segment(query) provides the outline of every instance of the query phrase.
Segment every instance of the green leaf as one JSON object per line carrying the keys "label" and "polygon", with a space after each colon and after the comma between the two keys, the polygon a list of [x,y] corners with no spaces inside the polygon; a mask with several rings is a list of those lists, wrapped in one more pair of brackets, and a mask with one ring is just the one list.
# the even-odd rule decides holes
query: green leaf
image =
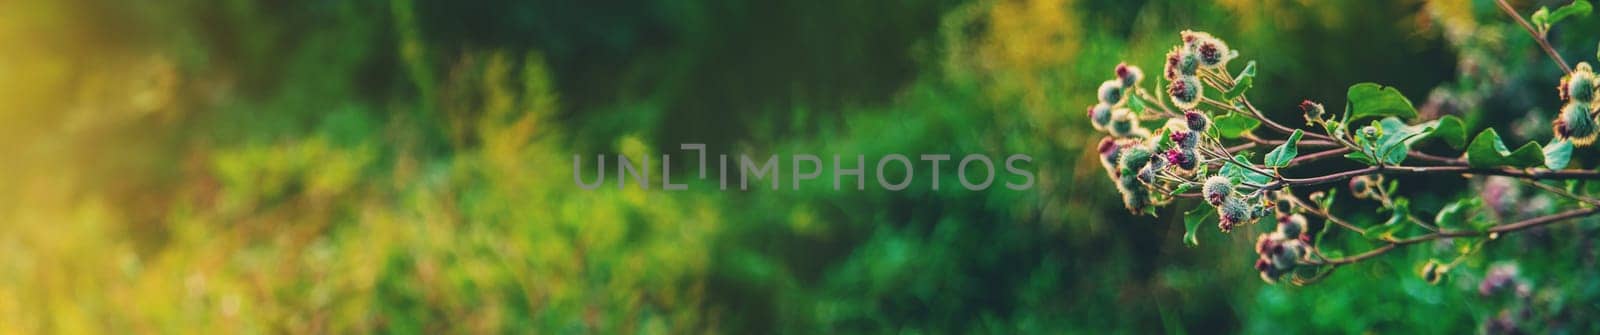
{"label": "green leaf", "polygon": [[1277,168],[1286,167],[1298,154],[1297,146],[1303,135],[1302,131],[1297,129],[1288,138],[1284,143],[1275,148],[1266,155],[1264,164],[1270,167]]}
{"label": "green leaf", "polygon": [[1224,93],[1225,101],[1232,100],[1241,96],[1250,88],[1253,86],[1253,79],[1256,75],[1256,62],[1251,60],[1235,79],[1235,86]]}
{"label": "green leaf", "polygon": [[1468,220],[1471,214],[1476,211],[1481,204],[1481,199],[1477,197],[1468,197],[1456,201],[1444,206],[1436,216],[1434,223],[1440,227],[1447,228],[1457,228],[1470,227]]}
{"label": "green leaf", "polygon": [[1542,27],[1547,27],[1550,22],[1550,13],[1548,7],[1539,7],[1541,8],[1530,16],[1530,20],[1535,26]]}
{"label": "green leaf", "polygon": [[1545,164],[1544,154],[1541,147],[1536,143],[1530,142],[1513,151],[1508,149],[1494,129],[1489,128],[1480,133],[1467,147],[1467,160],[1470,166],[1479,168],[1508,166],[1522,168],[1540,166]]}
{"label": "green leaf", "polygon": [[1360,83],[1349,87],[1347,94],[1348,101],[1347,110],[1350,114],[1345,122],[1351,122],[1366,117],[1394,116],[1406,119],[1415,118],[1417,113],[1411,102],[1395,88],[1383,86],[1375,83]]}
{"label": "green leaf", "polygon": [[1207,219],[1212,218],[1214,209],[1208,206],[1201,206],[1185,213],[1184,218],[1186,232],[1183,237],[1184,243],[1193,246],[1198,246],[1198,241],[1196,233],[1198,229]]}
{"label": "green leaf", "polygon": [[[1459,132],[1461,126],[1457,118],[1449,117],[1421,123],[1414,125],[1407,125],[1396,117],[1387,117],[1377,123],[1382,133],[1376,144],[1377,152],[1384,162],[1390,164],[1398,164],[1404,161],[1408,154],[1411,147],[1423,139],[1438,137],[1439,131],[1445,127],[1451,127],[1446,132]],[[1454,139],[1444,138],[1448,142]],[[1458,141],[1464,142],[1464,138]],[[1445,136],[1455,136],[1447,134]]]}
{"label": "green leaf", "polygon": [[1327,211],[1330,210],[1335,198],[1337,194],[1338,188],[1332,188],[1327,190],[1323,198],[1319,200],[1317,204],[1319,209],[1323,211]]}
{"label": "green leaf", "polygon": [[1548,18],[1545,24],[1550,25],[1558,23],[1564,19],[1575,15],[1580,16],[1587,16],[1592,10],[1591,4],[1586,0],[1576,0],[1569,4],[1563,6],[1548,14]]}
{"label": "green leaf", "polygon": [[1570,162],[1573,146],[1568,140],[1554,139],[1543,149],[1544,159],[1544,163],[1547,168],[1554,170],[1560,170],[1566,168]]}
{"label": "green leaf", "polygon": [[1453,148],[1461,149],[1466,143],[1467,136],[1464,122],[1458,117],[1451,115],[1447,115],[1437,120],[1438,123],[1429,137],[1440,139]]}
{"label": "green leaf", "polygon": [[1363,152],[1359,151],[1352,151],[1352,152],[1345,154],[1344,157],[1362,163],[1366,165],[1375,165],[1376,161],[1371,158],[1370,156]]}
{"label": "green leaf", "polygon": [[[1236,163],[1231,161],[1223,164],[1218,173],[1228,178],[1236,183],[1245,182],[1249,182],[1257,184],[1265,184],[1272,181],[1271,177],[1240,166]],[[1236,161],[1246,164],[1251,164],[1250,160],[1242,154],[1234,156]]]}
{"label": "green leaf", "polygon": [[1396,240],[1396,235],[1405,228],[1410,226],[1401,222],[1394,222],[1394,218],[1392,216],[1390,221],[1382,225],[1370,227],[1365,230],[1363,236],[1373,240],[1384,241],[1392,241]]}
{"label": "green leaf", "polygon": [[1411,226],[1407,223],[1409,212],[1409,200],[1404,198],[1395,199],[1393,208],[1390,208],[1391,214],[1390,218],[1382,225],[1374,227],[1368,228],[1364,236],[1373,239],[1384,241],[1391,241],[1395,240],[1397,234],[1406,227]]}
{"label": "green leaf", "polygon": [[1169,194],[1176,195],[1185,193],[1193,189],[1196,183],[1186,182],[1179,185]]}
{"label": "green leaf", "polygon": [[1216,118],[1214,122],[1219,136],[1226,138],[1237,138],[1246,133],[1250,132],[1260,125],[1260,121],[1248,116],[1242,115],[1238,113],[1230,113]]}
{"label": "green leaf", "polygon": [[1404,161],[1410,149],[1411,144],[1420,138],[1419,136],[1431,132],[1432,128],[1426,127],[1413,127],[1394,117],[1387,117],[1378,122],[1378,128],[1382,130],[1375,146],[1377,155],[1386,164],[1398,164]]}

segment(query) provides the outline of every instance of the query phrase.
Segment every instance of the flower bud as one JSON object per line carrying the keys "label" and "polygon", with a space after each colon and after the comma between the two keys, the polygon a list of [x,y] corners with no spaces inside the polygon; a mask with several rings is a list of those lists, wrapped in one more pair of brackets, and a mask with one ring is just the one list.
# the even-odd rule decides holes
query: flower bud
{"label": "flower bud", "polygon": [[1101,104],[1115,105],[1121,102],[1124,96],[1123,86],[1119,80],[1107,80],[1100,85],[1098,91],[1098,98]]}
{"label": "flower bud", "polygon": [[1098,103],[1087,108],[1087,115],[1094,129],[1104,131],[1111,121],[1112,117],[1112,110],[1110,105],[1102,103]]}
{"label": "flower bud", "polygon": [[1197,146],[1199,135],[1193,131],[1181,130],[1179,131],[1173,131],[1169,133],[1169,139],[1180,148],[1185,149],[1193,149]]}
{"label": "flower bud", "polygon": [[1595,102],[1597,95],[1597,80],[1600,80],[1587,62],[1580,62],[1575,68],[1572,73],[1562,78],[1561,83],[1558,87],[1559,96],[1564,100],[1579,102]]}
{"label": "flower bud", "polygon": [[1148,163],[1152,155],[1150,150],[1140,147],[1135,146],[1129,148],[1124,151],[1119,162],[1119,168],[1126,174],[1131,174],[1136,173]]}
{"label": "flower bud", "polygon": [[1197,57],[1201,66],[1208,68],[1216,68],[1221,66],[1236,55],[1223,41],[1204,33],[1196,33],[1184,37],[1186,43],[1191,48]]}
{"label": "flower bud", "polygon": [[1187,124],[1188,128],[1196,132],[1201,133],[1206,132],[1210,124],[1209,118],[1201,112],[1197,110],[1190,109],[1184,112],[1184,117]]}
{"label": "flower bud", "polygon": [[1317,121],[1321,121],[1325,115],[1326,111],[1323,105],[1309,100],[1305,100],[1300,104],[1300,108],[1303,110],[1305,119],[1307,120],[1307,124],[1311,124]]}
{"label": "flower bud", "polygon": [[1292,201],[1290,201],[1288,197],[1293,195],[1278,196],[1277,199],[1273,201],[1273,208],[1277,217],[1282,217],[1294,214],[1294,205]]}
{"label": "flower bud", "polygon": [[1168,150],[1165,154],[1165,158],[1170,165],[1178,167],[1179,171],[1188,172],[1195,170],[1198,166],[1198,160],[1195,153],[1192,149],[1184,149],[1174,148]]}
{"label": "flower bud", "polygon": [[1208,203],[1214,206],[1221,206],[1224,200],[1232,194],[1233,190],[1233,183],[1227,178],[1219,175],[1215,175],[1206,179],[1202,186],[1202,194]]}
{"label": "flower bud", "polygon": [[1204,88],[1198,78],[1192,75],[1185,75],[1179,77],[1168,84],[1168,94],[1175,106],[1181,109],[1193,109],[1198,105]]}
{"label": "flower bud", "polygon": [[1297,238],[1306,232],[1307,232],[1307,220],[1302,214],[1293,214],[1281,218],[1277,230],[1278,233],[1290,238]]}
{"label": "flower bud", "polygon": [[1419,272],[1419,274],[1424,280],[1430,284],[1437,284],[1447,270],[1448,271],[1449,267],[1432,260],[1430,260],[1423,266]]}
{"label": "flower bud", "polygon": [[1255,250],[1259,256],[1253,267],[1259,271],[1263,280],[1269,283],[1275,283],[1277,278],[1293,270],[1299,263],[1311,250],[1310,245],[1302,240],[1287,237],[1278,232],[1259,235],[1257,241]]}
{"label": "flower bud", "polygon": [[1593,143],[1600,131],[1597,127],[1594,117],[1590,115],[1590,104],[1583,102],[1571,101],[1562,107],[1561,113],[1553,123],[1553,130],[1556,136],[1571,141],[1574,146],[1582,147]]}
{"label": "flower bud", "polygon": [[1246,223],[1252,218],[1251,208],[1246,202],[1238,197],[1229,196],[1224,198],[1221,204],[1218,208],[1219,216],[1219,230],[1225,233],[1231,232],[1234,226]]}
{"label": "flower bud", "polygon": [[1279,232],[1272,232],[1259,235],[1255,245],[1255,252],[1259,255],[1267,255],[1276,252],[1276,251],[1281,241],[1288,239]]}
{"label": "flower bud", "polygon": [[1364,137],[1367,141],[1376,141],[1381,135],[1381,130],[1376,127],[1370,125],[1364,127],[1360,129],[1360,135]]}
{"label": "flower bud", "polygon": [[1308,253],[1309,249],[1308,245],[1297,239],[1288,239],[1281,242],[1277,251],[1273,256],[1272,263],[1278,270],[1286,272],[1294,268],[1297,264],[1298,260]]}
{"label": "flower bud", "polygon": [[1199,67],[1199,59],[1190,49],[1182,46],[1176,46],[1166,56],[1164,74],[1169,81],[1175,81],[1179,77],[1195,75]]}
{"label": "flower bud", "polygon": [[1142,70],[1138,66],[1129,65],[1125,63],[1120,63],[1115,69],[1115,73],[1121,84],[1124,89],[1133,89],[1139,85],[1139,83],[1143,78]]}
{"label": "flower bud", "polygon": [[1107,129],[1110,134],[1117,137],[1133,137],[1139,133],[1139,127],[1137,117],[1130,110],[1123,108],[1116,108],[1111,111],[1111,119]]}
{"label": "flower bud", "polygon": [[1107,176],[1115,182],[1120,176],[1120,171],[1117,167],[1122,151],[1122,147],[1114,138],[1106,137],[1101,140],[1098,146],[1097,151],[1100,157],[1102,166],[1106,170]]}
{"label": "flower bud", "polygon": [[1369,176],[1362,175],[1352,178],[1349,183],[1353,196],[1359,199],[1364,199],[1373,196],[1373,187],[1375,187],[1376,181]]}

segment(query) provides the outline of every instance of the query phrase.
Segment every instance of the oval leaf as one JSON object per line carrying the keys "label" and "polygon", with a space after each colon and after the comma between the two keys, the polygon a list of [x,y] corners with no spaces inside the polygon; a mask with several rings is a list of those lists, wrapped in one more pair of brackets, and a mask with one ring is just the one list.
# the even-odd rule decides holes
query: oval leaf
{"label": "oval leaf", "polygon": [[1213,217],[1213,209],[1208,206],[1201,206],[1185,213],[1184,219],[1186,232],[1183,237],[1184,243],[1193,246],[1198,246],[1197,232],[1198,228],[1209,218]]}
{"label": "oval leaf", "polygon": [[1552,25],[1557,23],[1570,16],[1587,16],[1592,10],[1592,5],[1586,0],[1576,0],[1569,4],[1563,6],[1548,14],[1547,25]]}
{"label": "oval leaf", "polygon": [[1266,155],[1264,163],[1270,167],[1277,168],[1286,167],[1298,154],[1297,145],[1303,135],[1302,131],[1297,129],[1288,138],[1284,143],[1275,148]]}
{"label": "oval leaf", "polygon": [[1509,150],[1493,128],[1489,128],[1480,133],[1467,147],[1467,160],[1470,166],[1479,168],[1508,166],[1523,168],[1545,165],[1545,158],[1541,147],[1536,143],[1528,143],[1514,151]]}
{"label": "oval leaf", "polygon": [[1247,90],[1253,86],[1253,79],[1256,75],[1256,62],[1251,60],[1235,79],[1235,86],[1223,93],[1226,100],[1231,100],[1242,96]]}
{"label": "oval leaf", "polygon": [[1265,184],[1271,182],[1273,178],[1270,176],[1262,174],[1250,169],[1239,166],[1240,163],[1247,164],[1251,164],[1249,157],[1239,154],[1234,157],[1234,161],[1228,161],[1224,163],[1218,173],[1229,178],[1236,183],[1247,182],[1258,184]]}
{"label": "oval leaf", "polygon": [[1393,116],[1405,119],[1415,118],[1417,113],[1412,103],[1395,88],[1384,86],[1374,83],[1360,83],[1349,87],[1347,94],[1348,101],[1347,110],[1350,114],[1347,123],[1366,117],[1372,117]]}
{"label": "oval leaf", "polygon": [[1431,138],[1436,138],[1441,140],[1453,148],[1462,148],[1466,143],[1466,130],[1464,122],[1458,117],[1451,115],[1447,115],[1437,120],[1438,123],[1434,130],[1429,136]]}
{"label": "oval leaf", "polygon": [[1564,169],[1570,162],[1573,146],[1568,140],[1552,139],[1551,143],[1543,149],[1544,159],[1544,163],[1547,168],[1554,170]]}
{"label": "oval leaf", "polygon": [[1253,118],[1236,113],[1229,113],[1215,119],[1215,128],[1220,136],[1227,138],[1237,138],[1244,134],[1252,131],[1260,125],[1260,121]]}

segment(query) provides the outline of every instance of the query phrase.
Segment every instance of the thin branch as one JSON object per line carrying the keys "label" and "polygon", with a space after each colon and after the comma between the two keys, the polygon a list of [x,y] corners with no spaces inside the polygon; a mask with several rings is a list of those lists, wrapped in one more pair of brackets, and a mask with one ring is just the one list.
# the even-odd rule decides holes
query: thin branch
{"label": "thin branch", "polygon": [[1544,184],[1536,181],[1521,179],[1516,179],[1519,181],[1534,186],[1543,190],[1575,200],[1591,206],[1600,206],[1600,200],[1581,195],[1553,186]]}
{"label": "thin branch", "polygon": [[1453,165],[1466,165],[1466,162],[1458,158],[1454,158],[1434,155],[1413,150],[1408,153],[1409,157],[1421,159],[1426,161],[1430,161],[1438,163]]}
{"label": "thin branch", "polygon": [[1442,231],[1416,237],[1394,241],[1364,253],[1348,257],[1328,259],[1320,264],[1335,265],[1350,264],[1381,255],[1399,246],[1424,242],[1447,238],[1484,236],[1488,235],[1509,233],[1575,218],[1583,217],[1600,212],[1600,207],[1588,207],[1524,220],[1508,224],[1495,226],[1483,231]]}
{"label": "thin branch", "polygon": [[[1250,113],[1269,127],[1279,132],[1286,134],[1292,134],[1295,129],[1280,124],[1268,118],[1247,99],[1242,99],[1243,104]],[[1315,139],[1324,140],[1333,140],[1329,136],[1313,132],[1303,132],[1303,136]]]}
{"label": "thin branch", "polygon": [[1281,188],[1287,186],[1309,186],[1341,181],[1351,178],[1364,175],[1379,173],[1383,169],[1377,166],[1369,166],[1369,167],[1310,178],[1286,178],[1266,186],[1273,189]]}
{"label": "thin branch", "polygon": [[1270,190],[1291,186],[1310,186],[1340,181],[1358,176],[1381,173],[1386,174],[1469,174],[1496,175],[1531,179],[1536,180],[1564,180],[1568,179],[1591,180],[1600,180],[1600,171],[1580,170],[1575,169],[1563,170],[1555,170],[1533,169],[1521,170],[1510,168],[1475,168],[1468,166],[1429,166],[1425,167],[1407,166],[1370,166],[1365,168],[1309,178],[1285,178],[1264,186]]}
{"label": "thin branch", "polygon": [[1496,168],[1476,168],[1468,166],[1434,166],[1424,167],[1402,166],[1389,166],[1382,168],[1387,172],[1393,171],[1398,173],[1419,174],[1439,174],[1450,173],[1495,175],[1524,178],[1536,180],[1565,180],[1569,179],[1588,180],[1600,180],[1600,171],[1572,169],[1562,170],[1534,169],[1517,169],[1508,167]]}
{"label": "thin branch", "polygon": [[1224,150],[1230,155],[1246,150],[1253,148],[1258,144],[1255,142],[1251,142],[1229,147]]}
{"label": "thin branch", "polygon": [[1540,33],[1522,17],[1516,11],[1511,5],[1504,0],[1497,0],[1496,2],[1501,10],[1514,19],[1519,24],[1531,35],[1544,51],[1548,55],[1554,60],[1564,73],[1570,75],[1572,70],[1544,36]]}
{"label": "thin branch", "polygon": [[1289,166],[1296,166],[1313,161],[1331,157],[1336,157],[1350,152],[1350,148],[1339,147],[1297,157],[1292,160],[1289,164]]}
{"label": "thin branch", "polygon": [[1363,235],[1366,233],[1365,229],[1359,227],[1335,216],[1320,207],[1303,200],[1298,196],[1289,193],[1289,198],[1295,205],[1305,209],[1308,212],[1321,217],[1328,221],[1342,227]]}
{"label": "thin branch", "polygon": [[[1341,144],[1325,140],[1303,140],[1298,143],[1297,147],[1316,147],[1320,148],[1337,147],[1343,146]],[[1251,142],[1266,145],[1280,145],[1286,142],[1286,140],[1275,140],[1263,139],[1251,133],[1244,133],[1241,137]]]}

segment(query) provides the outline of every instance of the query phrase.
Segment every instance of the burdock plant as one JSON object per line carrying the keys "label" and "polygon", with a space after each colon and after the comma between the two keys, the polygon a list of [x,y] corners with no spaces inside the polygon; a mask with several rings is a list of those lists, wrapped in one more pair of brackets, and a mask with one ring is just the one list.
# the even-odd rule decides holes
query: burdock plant
{"label": "burdock plant", "polygon": [[[1108,133],[1097,146],[1102,162],[1130,211],[1154,216],[1158,207],[1176,204],[1196,207],[1186,212],[1184,243],[1197,244],[1196,229],[1211,221],[1224,233],[1246,226],[1257,227],[1255,267],[1265,281],[1275,282],[1287,276],[1295,283],[1308,283],[1324,277],[1340,266],[1368,260],[1399,248],[1448,238],[1465,247],[1462,257],[1502,235],[1600,213],[1600,201],[1584,183],[1600,179],[1600,172],[1569,165],[1574,150],[1588,146],[1600,135],[1600,80],[1586,61],[1569,67],[1543,37],[1553,23],[1566,15],[1536,14],[1531,25],[1502,1],[1501,8],[1523,26],[1566,74],[1551,97],[1560,99],[1563,106],[1551,123],[1555,136],[1547,142],[1508,147],[1492,127],[1469,137],[1464,121],[1454,115],[1421,121],[1411,101],[1394,88],[1370,82],[1350,86],[1343,112],[1330,113],[1323,104],[1308,99],[1298,105],[1305,123],[1292,127],[1268,118],[1247,96],[1256,76],[1255,61],[1246,62],[1236,73],[1230,67],[1241,54],[1222,40],[1206,32],[1184,31],[1164,60],[1162,76],[1150,84],[1139,67],[1126,63],[1115,66],[1114,76],[1098,86],[1097,101],[1086,113],[1095,129]],[[1411,208],[1409,199],[1398,194],[1398,175],[1444,175],[1471,178],[1501,175],[1568,200],[1570,208],[1518,221],[1504,222],[1472,191],[1438,209]],[[1388,221],[1361,225],[1332,210],[1339,184],[1346,184],[1357,200],[1375,202]],[[1318,160],[1341,158],[1361,163],[1363,167],[1321,175],[1297,175],[1298,169]],[[1336,234],[1334,238],[1372,239],[1378,246],[1368,250],[1329,250],[1344,243],[1322,243],[1330,231],[1342,229],[1355,234]],[[1429,262],[1417,272],[1431,283],[1445,275],[1458,260]],[[1436,141],[1454,149],[1447,153],[1426,153],[1417,148],[1423,141]],[[1203,201],[1176,201],[1194,197]]]}

